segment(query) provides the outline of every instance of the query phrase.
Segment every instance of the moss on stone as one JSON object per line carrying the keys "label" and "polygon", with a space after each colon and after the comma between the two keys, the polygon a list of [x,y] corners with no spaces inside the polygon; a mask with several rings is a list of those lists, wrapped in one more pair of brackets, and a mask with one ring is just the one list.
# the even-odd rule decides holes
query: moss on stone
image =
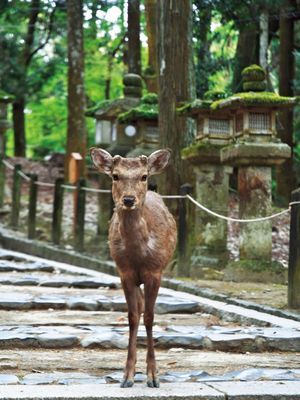
{"label": "moss on stone", "polygon": [[102,100],[95,105],[91,107],[89,107],[86,111],[86,115],[89,116],[93,116],[96,111],[100,109],[104,111],[108,109],[110,109],[109,108],[113,102],[113,100]]}
{"label": "moss on stone", "polygon": [[177,113],[180,114],[187,114],[185,113],[193,114],[193,113],[198,111],[199,110],[210,110],[210,105],[211,107],[212,101],[210,100],[205,100],[195,99],[195,100],[191,102],[185,103],[176,109]]}
{"label": "moss on stone", "polygon": [[156,77],[156,72],[154,68],[150,65],[148,65],[143,71],[143,73],[144,77],[148,78],[152,78]]}
{"label": "moss on stone", "polygon": [[264,81],[248,81],[243,83],[243,90],[246,92],[251,91],[258,92],[262,92],[266,90],[266,82]]}
{"label": "moss on stone", "polygon": [[227,96],[225,91],[219,90],[208,90],[204,95],[204,100],[211,100],[213,101],[226,98]]}
{"label": "moss on stone", "polygon": [[284,97],[272,92],[247,92],[243,93],[238,93],[231,96],[226,99],[219,100],[212,103],[211,108],[212,110],[216,110],[226,108],[238,108],[242,106],[291,106],[296,104],[297,100],[295,97]]}
{"label": "moss on stone", "polygon": [[118,118],[119,122],[124,123],[132,122],[138,120],[157,120],[158,118],[158,104],[149,103],[141,102],[141,104],[137,107],[135,107],[124,113],[120,114]]}
{"label": "moss on stone", "polygon": [[157,105],[158,103],[158,95],[155,93],[149,92],[151,93],[148,93],[144,96],[143,96],[141,100],[141,104],[152,104]]}
{"label": "moss on stone", "polygon": [[261,66],[254,64],[243,69],[242,73],[242,77],[244,82],[255,81],[264,81],[266,77],[266,75],[265,71]]}
{"label": "moss on stone", "polygon": [[211,144],[210,142],[204,141],[200,141],[194,143],[188,147],[183,148],[181,152],[181,155],[183,159],[184,159],[198,155],[200,151],[212,149],[216,150],[220,150],[221,147],[226,147],[223,145]]}

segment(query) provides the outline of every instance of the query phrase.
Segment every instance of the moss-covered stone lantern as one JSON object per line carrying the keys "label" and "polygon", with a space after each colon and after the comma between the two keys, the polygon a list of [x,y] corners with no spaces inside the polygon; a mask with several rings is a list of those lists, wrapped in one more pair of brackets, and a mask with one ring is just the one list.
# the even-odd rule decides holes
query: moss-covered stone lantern
{"label": "moss-covered stone lantern", "polygon": [[140,104],[126,112],[119,115],[118,121],[125,125],[125,130],[130,129],[135,130],[136,133],[134,139],[135,148],[126,155],[129,157],[135,157],[142,154],[148,155],[158,149],[159,143],[158,118],[158,98],[156,93],[149,93],[141,99]]}
{"label": "moss-covered stone lantern", "polygon": [[142,80],[140,76],[135,74],[128,74],[123,77],[124,89],[124,97],[110,100],[104,100],[91,109],[87,110],[86,115],[96,119],[96,131],[95,140],[96,144],[107,149],[113,155],[118,154],[124,156],[134,147],[134,140],[135,132],[126,129],[126,125],[117,120],[119,115],[131,109],[139,104],[142,93]]}
{"label": "moss-covered stone lantern", "polygon": [[[182,157],[191,163],[195,172],[196,188],[196,199],[205,206],[219,213],[226,215],[228,211],[229,189],[229,177],[232,172],[232,167],[225,166],[221,162],[220,154],[223,147],[228,145],[233,140],[233,121],[231,115],[227,110],[223,111],[214,111],[210,108],[213,103],[213,98],[218,98],[223,97],[223,93],[211,92],[205,95],[205,99],[201,100],[198,99],[189,104],[184,105],[178,109],[178,112],[189,116],[196,120],[196,142],[182,151]],[[194,248],[192,252],[191,261],[190,275],[197,277],[204,277],[211,273],[213,268],[215,274],[218,272],[215,270],[225,267],[229,258],[229,253],[227,249],[227,225],[226,221],[216,218],[197,208],[195,209],[195,227]]]}
{"label": "moss-covered stone lantern", "polygon": [[[296,98],[284,97],[265,91],[264,72],[260,66],[250,66],[243,71],[244,89],[248,92],[238,93],[226,99],[215,101],[210,107],[216,111],[221,110],[230,112],[234,117],[234,135],[236,139],[234,144],[224,147],[221,151],[221,163],[238,167],[239,216],[242,219],[250,219],[269,216],[272,212],[271,185],[272,181],[271,174],[271,167],[280,164],[291,156],[291,150],[289,146],[281,142],[276,136],[276,113],[285,107],[293,107],[296,102]],[[257,260],[271,262],[272,241],[271,220],[245,223],[240,223],[240,260]]]}
{"label": "moss-covered stone lantern", "polygon": [[13,97],[3,91],[0,90],[0,155],[3,156],[5,155],[5,141],[6,143],[5,137],[5,131],[11,127],[11,123],[7,120],[8,104],[12,102],[13,101]]}

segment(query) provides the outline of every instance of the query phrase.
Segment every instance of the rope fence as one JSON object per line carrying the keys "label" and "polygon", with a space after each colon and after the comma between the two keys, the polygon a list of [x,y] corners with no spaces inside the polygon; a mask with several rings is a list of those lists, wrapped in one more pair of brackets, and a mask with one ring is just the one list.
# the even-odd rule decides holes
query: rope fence
{"label": "rope fence", "polygon": [[[290,212],[292,206],[300,204],[300,201],[293,201],[289,203],[289,208],[285,209],[281,211],[268,216],[256,218],[248,219],[242,219],[229,217],[218,213],[208,208],[196,200],[188,194],[184,195],[161,195],[162,198],[167,199],[187,199],[199,208],[209,214],[221,219],[231,222],[243,223],[260,222],[270,220]],[[111,190],[103,189],[99,189],[87,187],[81,187],[80,189],[86,192],[102,194],[111,194]],[[35,185],[43,187],[49,187],[54,188],[56,184],[48,182],[43,182],[36,180],[34,183]],[[74,185],[62,184],[61,188],[68,190],[78,190],[78,186]],[[27,182],[31,181],[30,177],[23,172],[19,170],[16,172]],[[11,170],[15,169],[14,165],[5,160],[1,159],[4,166]]]}

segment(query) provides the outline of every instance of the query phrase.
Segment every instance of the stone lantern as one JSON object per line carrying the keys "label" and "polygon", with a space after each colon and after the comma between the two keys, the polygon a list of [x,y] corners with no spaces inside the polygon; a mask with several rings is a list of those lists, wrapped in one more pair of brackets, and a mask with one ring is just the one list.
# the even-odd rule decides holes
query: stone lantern
{"label": "stone lantern", "polygon": [[[252,219],[272,214],[271,184],[272,180],[271,175],[272,166],[279,165],[291,156],[291,150],[289,146],[281,142],[276,136],[276,113],[285,107],[293,107],[296,102],[296,98],[283,97],[273,93],[261,91],[265,86],[264,78],[265,74],[260,66],[252,66],[243,70],[244,90],[250,90],[213,103],[211,107],[216,111],[230,112],[234,118],[234,135],[236,139],[236,143],[221,149],[221,162],[238,168],[239,218],[244,219]],[[272,241],[271,220],[245,223],[240,223],[240,260],[257,260],[271,262]]]}
{"label": "stone lantern", "polygon": [[[231,114],[226,111],[211,110],[212,100],[196,100],[192,103],[184,106],[178,111],[191,117],[196,120],[197,128],[196,142],[182,151],[182,157],[192,164],[196,180],[196,198],[198,202],[220,214],[226,215],[228,210],[229,190],[229,177],[232,172],[232,168],[221,164],[221,149],[232,141],[233,137],[233,120]],[[229,256],[227,248],[227,225],[226,221],[216,218],[196,208],[194,247],[191,259],[191,263],[190,276],[204,277],[211,272],[212,267],[217,274],[216,269],[224,268],[226,266]]]}
{"label": "stone lantern", "polygon": [[0,91],[0,155],[3,157],[5,154],[5,143],[6,141],[5,136],[5,132],[11,127],[11,123],[7,120],[7,114],[8,104],[12,102],[13,98],[9,95],[6,93],[2,91]]}
{"label": "stone lantern", "polygon": [[124,97],[111,100],[105,100],[101,102],[95,107],[87,111],[86,115],[96,119],[96,128],[95,143],[100,146],[105,148],[113,155],[118,154],[124,156],[134,147],[134,139],[135,133],[131,130],[126,130],[126,126],[118,121],[119,114],[127,111],[139,104],[142,92],[142,80],[140,76],[135,74],[128,74],[123,77],[124,89]]}
{"label": "stone lantern", "polygon": [[149,93],[142,98],[140,104],[126,112],[119,115],[118,121],[125,125],[125,130],[131,128],[129,129],[135,130],[134,143],[135,148],[126,155],[129,157],[135,157],[142,154],[149,155],[154,151],[158,149],[159,143],[158,118],[158,98],[156,93]]}

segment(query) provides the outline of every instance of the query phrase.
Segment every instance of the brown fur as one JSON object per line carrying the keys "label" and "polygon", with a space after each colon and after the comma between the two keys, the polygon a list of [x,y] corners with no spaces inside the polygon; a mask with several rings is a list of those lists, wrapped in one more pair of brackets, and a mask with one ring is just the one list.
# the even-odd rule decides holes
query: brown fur
{"label": "brown fur", "polygon": [[[147,190],[147,181],[144,177],[158,173],[168,164],[169,154],[166,150],[157,151],[148,157],[143,156],[131,159],[125,159],[118,156],[112,157],[106,152],[100,149],[91,149],[91,154],[95,164],[101,172],[105,172],[113,177],[112,191],[115,207],[109,230],[109,244],[111,255],[117,265],[128,307],[128,315],[130,332],[127,359],[122,387],[129,387],[133,385],[135,372],[137,331],[142,312],[144,312],[144,322],[147,334],[147,384],[151,387],[159,387],[159,381],[157,375],[152,332],[154,313],[154,307],[160,285],[162,272],[172,257],[176,244],[177,231],[174,219],[158,194]],[[130,207],[124,206],[124,199],[127,195],[134,198],[134,205]],[[144,283],[144,299],[140,287]]]}

